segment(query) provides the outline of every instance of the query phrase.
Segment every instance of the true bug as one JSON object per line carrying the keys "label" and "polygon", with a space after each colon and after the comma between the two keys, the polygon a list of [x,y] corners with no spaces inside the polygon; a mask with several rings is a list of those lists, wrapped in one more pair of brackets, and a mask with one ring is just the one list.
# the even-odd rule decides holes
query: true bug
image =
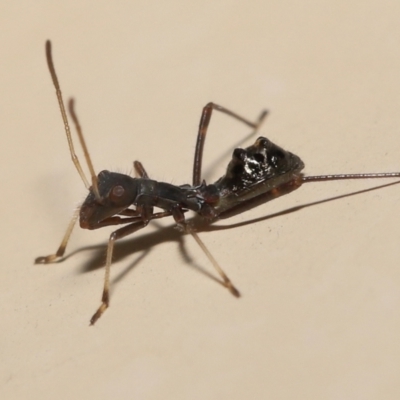
{"label": "true bug", "polygon": [[[266,202],[296,189],[307,182],[349,179],[382,178],[400,177],[400,172],[388,173],[348,174],[312,176],[303,176],[302,171],[304,164],[298,156],[281,148],[264,137],[259,137],[253,145],[244,149],[236,148],[228,165],[225,175],[212,184],[207,184],[201,177],[203,150],[208,127],[214,110],[228,115],[251,127],[256,132],[267,115],[266,111],[262,112],[255,123],[215,103],[209,103],[203,108],[198,131],[194,160],[192,184],[186,184],[178,186],[150,179],[143,165],[138,161],[133,162],[138,178],[133,178],[128,175],[106,171],[102,171],[96,176],[74,108],[73,100],[69,100],[69,111],[75,126],[91,176],[91,184],[86,178],[75,152],[60,87],[52,59],[51,42],[46,41],[46,58],[56,92],[69,146],[71,157],[89,193],[82,205],[75,212],[59,247],[55,254],[37,258],[35,263],[51,263],[63,256],[74,225],[79,215],[80,226],[85,229],[96,229],[111,225],[126,225],[111,233],[108,244],[105,268],[105,278],[101,304],[90,320],[92,326],[109,306],[109,280],[112,257],[115,241],[145,227],[152,220],[172,216],[179,228],[192,235],[210,260],[223,280],[224,284],[234,296],[239,297],[239,292],[212,256],[198,236],[185,221],[185,213],[191,210],[210,222],[228,215],[233,212],[240,212],[253,201]],[[154,212],[154,207],[164,211]]]}

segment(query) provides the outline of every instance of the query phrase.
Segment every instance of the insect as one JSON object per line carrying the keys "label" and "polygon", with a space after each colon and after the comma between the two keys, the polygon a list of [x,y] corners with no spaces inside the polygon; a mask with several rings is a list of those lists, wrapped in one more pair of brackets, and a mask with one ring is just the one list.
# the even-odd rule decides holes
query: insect
{"label": "insect", "polygon": [[[192,183],[176,186],[168,183],[155,181],[150,178],[141,162],[135,161],[133,165],[138,177],[134,178],[130,176],[103,170],[96,176],[75,110],[73,100],[69,100],[69,112],[75,126],[77,133],[91,177],[91,183],[87,180],[74,149],[70,128],[61,92],[52,57],[51,42],[46,41],[46,57],[52,80],[55,88],[69,146],[71,158],[89,193],[83,203],[75,212],[56,253],[35,259],[35,263],[51,263],[62,258],[74,226],[79,216],[81,229],[98,229],[106,226],[125,225],[111,233],[108,243],[105,267],[105,276],[101,304],[90,320],[92,326],[109,306],[110,271],[114,246],[116,241],[145,227],[153,220],[171,216],[181,230],[192,235],[209,259],[222,279],[224,285],[234,296],[239,297],[239,292],[208,250],[197,234],[186,221],[185,212],[193,211],[209,222],[240,212],[249,207],[253,201],[269,201],[295,190],[305,183],[349,179],[386,178],[400,177],[400,172],[386,173],[351,174],[304,176],[301,172],[305,165],[298,156],[276,145],[265,137],[259,137],[254,144],[246,148],[235,148],[225,174],[213,184],[208,184],[201,178],[203,151],[208,128],[213,111],[218,111],[234,118],[257,131],[268,113],[264,110],[254,123],[223,107],[209,102],[203,109],[199,125],[194,159]],[[155,208],[162,210],[156,212]]]}

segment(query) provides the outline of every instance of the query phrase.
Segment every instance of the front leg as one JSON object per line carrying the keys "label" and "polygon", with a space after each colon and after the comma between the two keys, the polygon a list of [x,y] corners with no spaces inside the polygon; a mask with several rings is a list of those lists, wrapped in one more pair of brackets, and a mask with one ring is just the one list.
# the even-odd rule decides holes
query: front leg
{"label": "front leg", "polygon": [[[171,212],[168,211],[156,213],[150,213],[149,209],[145,207],[139,207],[136,211],[141,217],[141,221],[136,221],[113,232],[110,236],[107,249],[104,284],[101,305],[92,317],[90,321],[90,325],[93,325],[100,317],[109,306],[110,269],[114,247],[116,241],[137,231],[147,226],[150,221],[154,219],[160,219],[171,215]],[[138,217],[132,217],[133,219]]]}
{"label": "front leg", "polygon": [[35,264],[45,264],[52,263],[58,261],[62,258],[64,254],[69,240],[76,222],[80,211],[80,206],[74,212],[60,245],[56,252],[56,253],[45,256],[40,256],[35,259]]}
{"label": "front leg", "polygon": [[109,297],[110,275],[110,269],[112,261],[112,258],[115,241],[135,232],[147,226],[148,220],[139,221],[123,227],[111,233],[108,244],[107,251],[105,270],[105,274],[103,291],[102,296],[102,303],[98,309],[92,317],[90,321],[90,325],[94,325],[108,307],[109,305]]}

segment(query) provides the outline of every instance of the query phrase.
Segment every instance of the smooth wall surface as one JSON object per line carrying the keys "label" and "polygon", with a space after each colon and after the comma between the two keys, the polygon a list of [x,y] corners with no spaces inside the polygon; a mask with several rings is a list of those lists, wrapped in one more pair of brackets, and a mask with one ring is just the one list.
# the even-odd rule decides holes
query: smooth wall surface
{"label": "smooth wall surface", "polygon": [[[111,275],[111,306],[93,328],[88,321],[100,303],[107,240],[113,228],[85,231],[77,227],[67,248],[65,261],[51,265],[33,265],[34,258],[56,251],[75,207],[84,199],[87,192],[71,162],[58,106],[45,61],[44,40],[52,39],[55,63],[65,99],[73,96],[96,171],[106,169],[132,174],[132,161],[141,160],[152,178],[176,184],[190,183],[196,134],[202,107],[211,100],[254,120],[264,107],[271,111],[260,133],[304,159],[306,175],[400,171],[400,3],[396,1],[207,1],[198,2],[90,1],[51,2],[47,1],[4,2],[0,9],[1,49],[0,106],[2,183],[0,297],[0,398],[5,399],[247,399],[397,399],[400,395],[400,247],[400,184],[338,199],[333,198],[396,181],[396,180],[318,183],[308,184],[288,196],[198,230],[201,238],[243,295],[238,300],[214,280],[215,270],[191,237],[176,231],[171,218],[153,224],[117,245]],[[212,117],[205,150],[204,177],[209,183],[222,175],[233,148],[253,143],[249,128],[221,114]],[[276,216],[279,212],[301,206],[297,211]]]}

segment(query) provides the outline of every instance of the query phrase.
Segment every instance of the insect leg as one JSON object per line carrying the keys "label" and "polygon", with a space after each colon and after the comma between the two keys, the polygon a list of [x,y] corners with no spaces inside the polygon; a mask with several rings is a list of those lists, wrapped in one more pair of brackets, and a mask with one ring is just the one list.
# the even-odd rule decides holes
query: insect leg
{"label": "insect leg", "polygon": [[[102,298],[102,303],[98,309],[92,317],[90,321],[90,325],[94,325],[94,324],[100,317],[109,306],[109,298],[110,276],[110,269],[112,261],[112,258],[115,241],[120,239],[137,231],[147,226],[150,220],[163,218],[171,215],[171,212],[167,211],[152,214],[144,218],[140,221],[134,222],[113,232],[110,236],[107,249],[105,272],[104,284]],[[142,216],[147,214],[145,207],[140,212]]]}
{"label": "insect leg", "polygon": [[210,252],[194,230],[187,224],[184,215],[182,211],[179,207],[172,208],[172,214],[175,220],[179,227],[180,227],[186,232],[190,233],[196,241],[223,280],[223,285],[236,297],[240,297],[240,293],[235,287]]}
{"label": "insect leg", "polygon": [[322,175],[316,176],[302,176],[302,183],[313,182],[329,181],[336,180],[360,179],[383,178],[400,178],[400,172],[389,172],[387,173],[370,173],[348,174]]}
{"label": "insect leg", "polygon": [[208,128],[213,110],[219,111],[232,117],[251,127],[256,131],[257,131],[260,125],[261,125],[267,114],[266,110],[262,111],[256,122],[252,122],[225,108],[217,104],[210,102],[203,109],[199,125],[199,128],[197,137],[195,153],[193,169],[193,185],[196,186],[201,183],[201,172],[203,152],[205,140]]}
{"label": "insect leg", "polygon": [[222,278],[224,282],[224,286],[236,297],[240,297],[240,293],[237,288],[233,285],[231,281],[222,269],[218,263],[207,248],[203,242],[199,237],[196,232],[194,232],[187,224],[186,228],[186,232],[187,230],[193,237],[204,252],[218,273]]}
{"label": "insect leg", "polygon": [[56,253],[47,256],[37,257],[35,260],[35,264],[46,264],[51,263],[60,258],[64,255],[66,248],[73,229],[78,217],[80,211],[80,207],[78,207],[75,211],[71,219],[64,236],[60,245]]}
{"label": "insect leg", "polygon": [[90,325],[94,325],[94,324],[101,316],[108,307],[109,305],[109,298],[110,276],[110,269],[112,261],[112,258],[115,241],[135,232],[136,231],[145,227],[146,227],[149,221],[145,220],[143,221],[138,221],[114,231],[110,236],[107,249],[104,284],[102,296],[102,302],[100,306],[92,317],[90,321]]}
{"label": "insect leg", "polygon": [[133,163],[136,174],[141,178],[145,178],[145,179],[149,178],[149,177],[143,165],[140,161],[134,161],[134,163]]}

